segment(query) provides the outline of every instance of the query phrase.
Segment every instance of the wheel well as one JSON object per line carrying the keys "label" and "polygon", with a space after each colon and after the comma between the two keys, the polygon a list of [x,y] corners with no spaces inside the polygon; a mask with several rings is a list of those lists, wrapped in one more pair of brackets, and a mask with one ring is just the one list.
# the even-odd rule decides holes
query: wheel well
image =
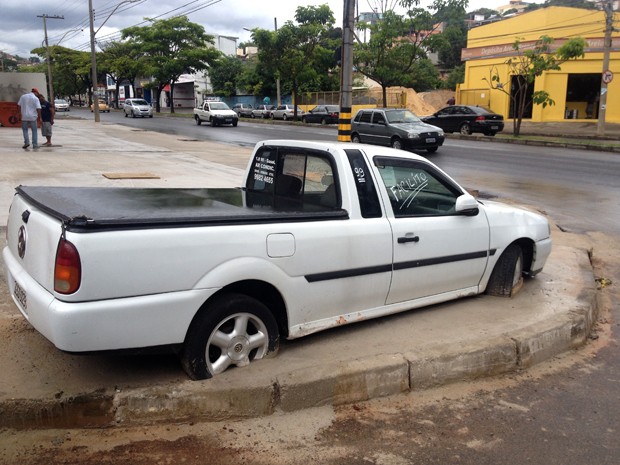
{"label": "wheel well", "polygon": [[533,250],[534,246],[532,240],[527,238],[522,238],[513,242],[521,248],[523,256],[523,271],[531,271],[531,268],[533,260]]}
{"label": "wheel well", "polygon": [[276,320],[280,334],[284,338],[288,337],[288,320],[285,303],[279,291],[272,285],[262,281],[254,280],[247,280],[231,284],[221,289],[207,300],[202,306],[200,311],[208,307],[210,301],[223,295],[229,293],[243,294],[258,300],[269,308]]}

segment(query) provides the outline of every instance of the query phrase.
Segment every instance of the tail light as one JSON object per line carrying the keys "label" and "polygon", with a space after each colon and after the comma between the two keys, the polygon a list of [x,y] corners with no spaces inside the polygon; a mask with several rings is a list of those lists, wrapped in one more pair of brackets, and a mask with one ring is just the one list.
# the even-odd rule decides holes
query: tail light
{"label": "tail light", "polygon": [[475,120],[478,121],[484,121],[486,118],[483,116],[477,116]]}
{"label": "tail light", "polygon": [[76,292],[80,286],[81,280],[81,263],[79,254],[75,246],[70,242],[63,238],[61,238],[58,245],[55,263],[54,278],[54,290],[59,293],[64,294],[70,294]]}

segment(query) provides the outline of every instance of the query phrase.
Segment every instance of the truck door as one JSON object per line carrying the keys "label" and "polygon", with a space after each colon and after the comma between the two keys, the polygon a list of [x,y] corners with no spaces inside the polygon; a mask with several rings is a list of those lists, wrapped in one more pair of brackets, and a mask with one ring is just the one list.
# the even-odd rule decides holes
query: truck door
{"label": "truck door", "polygon": [[382,193],[388,197],[393,212],[389,217],[393,233],[393,277],[386,304],[401,302],[456,291],[467,293],[475,292],[486,267],[489,253],[489,226],[483,210],[474,216],[459,215],[455,213],[456,198],[462,194],[461,189],[434,167],[421,161],[375,157],[375,162],[385,189]]}

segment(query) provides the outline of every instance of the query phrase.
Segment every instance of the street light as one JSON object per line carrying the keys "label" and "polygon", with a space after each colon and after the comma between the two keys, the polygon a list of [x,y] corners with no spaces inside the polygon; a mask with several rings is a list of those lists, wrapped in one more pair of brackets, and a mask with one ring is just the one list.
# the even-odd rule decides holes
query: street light
{"label": "street light", "polygon": [[98,98],[95,94],[95,90],[97,83],[96,58],[95,45],[95,35],[108,20],[118,9],[121,5],[129,3],[134,3],[142,0],[125,0],[119,3],[105,19],[96,31],[94,29],[94,13],[92,4],[92,0],[89,0],[89,11],[90,33],[91,56],[92,86],[93,110],[95,122],[100,122],[100,116]]}

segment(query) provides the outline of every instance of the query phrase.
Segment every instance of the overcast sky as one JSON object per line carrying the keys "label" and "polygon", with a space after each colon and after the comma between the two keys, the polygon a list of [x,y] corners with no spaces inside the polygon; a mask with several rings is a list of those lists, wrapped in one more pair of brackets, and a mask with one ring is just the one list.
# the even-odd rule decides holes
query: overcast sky
{"label": "overcast sky", "polygon": [[[250,40],[250,33],[243,28],[258,28],[270,29],[274,27],[274,17],[280,26],[288,20],[293,20],[296,7],[301,6],[328,4],[336,16],[336,26],[342,26],[343,0],[152,0],[136,0],[132,3],[124,3],[112,14],[122,0],[92,0],[95,13],[94,30],[100,29],[96,36],[101,42],[119,38],[118,31],[126,27],[137,25],[146,25],[144,18],[165,19],[175,15],[184,14],[193,22],[203,25],[207,33],[238,37],[240,42]],[[87,0],[3,0],[0,12],[0,51],[28,58],[31,50],[41,46],[44,41],[44,15],[46,19],[49,45],[59,44],[70,48],[86,51],[90,50],[89,35],[89,9]],[[507,4],[509,0],[470,0],[468,11],[481,7],[493,8]],[[358,0],[359,12],[370,11],[369,4],[376,5],[374,0]]]}

